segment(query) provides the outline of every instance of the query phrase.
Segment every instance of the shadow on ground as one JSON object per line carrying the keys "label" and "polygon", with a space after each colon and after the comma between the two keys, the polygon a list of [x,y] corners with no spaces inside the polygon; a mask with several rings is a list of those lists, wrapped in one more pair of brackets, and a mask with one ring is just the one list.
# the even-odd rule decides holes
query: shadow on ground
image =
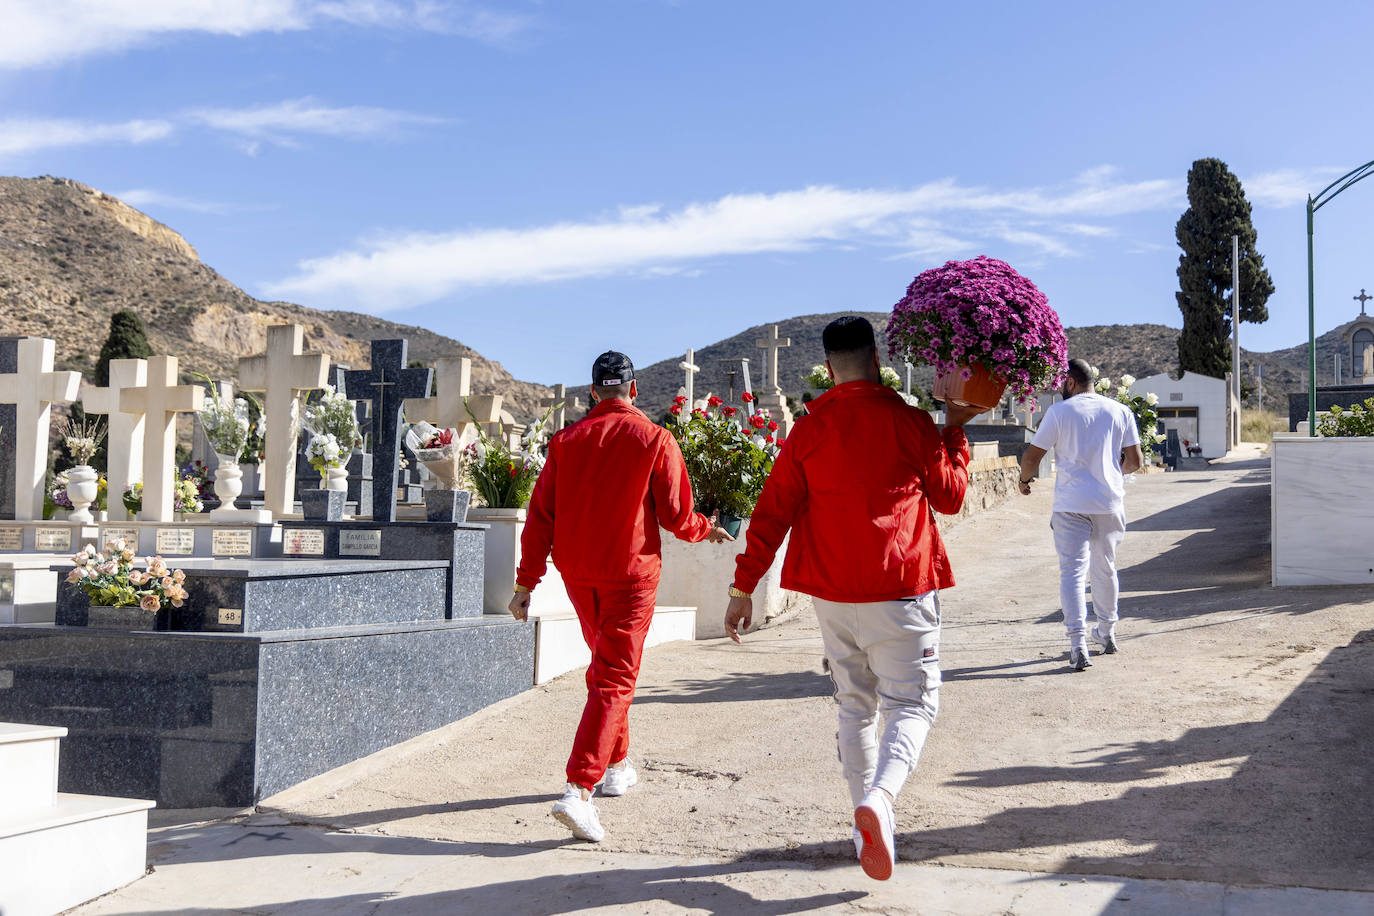
{"label": "shadow on ground", "polygon": [[[1374,759],[1374,630],[1365,630],[1345,646],[1336,648],[1265,720],[1188,730],[1175,740],[1110,744],[1084,751],[1084,760],[1068,767],[1019,766],[957,774],[951,784],[965,788],[995,789],[1074,782],[1141,783],[1120,797],[1069,805],[1041,805],[1007,809],[976,825],[899,833],[899,856],[906,861],[924,861],[967,854],[1000,852],[1012,857],[1017,851],[1085,842],[1116,841],[1132,849],[1117,856],[1066,857],[1056,870],[1079,873],[1374,891],[1374,799],[1368,791],[1369,760]],[[828,858],[834,844],[816,844],[798,849],[753,851],[747,858]],[[1217,777],[1171,785],[1147,785],[1166,771],[1202,764]],[[1198,836],[1206,837],[1206,855],[1200,860],[1190,853]]]}

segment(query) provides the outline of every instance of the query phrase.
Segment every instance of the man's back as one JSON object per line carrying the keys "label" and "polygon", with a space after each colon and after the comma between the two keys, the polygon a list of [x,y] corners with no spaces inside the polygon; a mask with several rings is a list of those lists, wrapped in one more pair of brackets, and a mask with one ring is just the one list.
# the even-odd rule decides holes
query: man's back
{"label": "man's back", "polygon": [[859,381],[840,385],[811,403],[811,414],[799,421],[774,467],[749,532],[748,550],[740,560],[738,578],[747,592],[770,564],[784,533],[792,529],[783,569],[783,586],[825,599],[852,602],[887,600],[953,585],[948,561],[929,512],[957,513],[967,484],[967,446],[962,431],[952,428],[944,438],[926,413],[907,406],[895,392],[877,383]]}
{"label": "man's back", "polygon": [[549,445],[548,461],[531,500],[522,554],[521,584],[532,585],[544,572],[534,559],[547,556],[549,547],[565,583],[603,585],[656,583],[660,573],[660,524],[684,540],[702,541],[712,529],[706,519],[693,511],[690,487],[678,448],[669,431],[655,425],[627,401],[617,399],[601,401],[584,419],[554,436]]}
{"label": "man's back", "polygon": [[1091,392],[1084,392],[1050,406],[1031,444],[1054,452],[1056,465],[1054,511],[1087,514],[1112,514],[1124,508],[1124,484],[1118,458],[1125,447],[1140,443],[1134,417],[1127,407],[1116,400]]}

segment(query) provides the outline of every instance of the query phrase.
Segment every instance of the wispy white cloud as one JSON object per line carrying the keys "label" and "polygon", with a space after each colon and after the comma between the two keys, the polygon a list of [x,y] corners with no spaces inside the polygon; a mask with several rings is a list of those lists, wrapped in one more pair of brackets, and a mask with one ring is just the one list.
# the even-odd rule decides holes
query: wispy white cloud
{"label": "wispy white cloud", "polygon": [[1318,167],[1305,169],[1282,169],[1265,172],[1241,180],[1247,199],[1255,206],[1284,207],[1304,203],[1309,195],[1315,195],[1336,178],[1343,174],[1347,169],[1332,167]]}
{"label": "wispy white cloud", "polygon": [[851,189],[821,185],[771,194],[735,194],[669,211],[655,206],[621,206],[614,216],[524,229],[471,228],[436,234],[408,233],[363,240],[356,248],[301,262],[295,275],[269,285],[270,295],[347,303],[374,311],[408,307],[483,286],[536,283],[670,267],[725,256],[802,251],[818,246],[864,245],[902,250],[908,255],[954,255],[974,247],[967,239],[997,239],[1043,256],[1068,257],[1076,250],[1061,237],[1066,234],[1091,235],[1097,228],[1054,229],[1054,220],[1067,216],[1099,218],[1178,207],[1183,190],[1179,181],[1122,182],[1107,170],[1093,170],[1058,188],[999,190],[942,180],[907,189]]}
{"label": "wispy white cloud", "polygon": [[65,119],[12,118],[0,120],[0,155],[21,155],[41,150],[79,146],[141,144],[163,139],[172,134],[174,126],[166,120],[132,120],[120,122],[93,122]]}
{"label": "wispy white cloud", "polygon": [[259,205],[203,200],[149,188],[137,188],[112,192],[113,196],[132,206],[139,208],[159,208],[211,214],[224,214],[275,209],[270,205]]}
{"label": "wispy white cloud", "polygon": [[410,127],[440,124],[444,119],[415,113],[374,107],[329,107],[308,97],[269,105],[237,109],[209,108],[193,110],[185,116],[190,122],[237,135],[253,143],[268,142],[283,146],[297,146],[297,135],[305,134],[352,139],[377,136],[394,136]]}
{"label": "wispy white cloud", "polygon": [[16,69],[57,64],[92,55],[122,51],[175,35],[196,33],[240,37],[258,33],[298,31],[330,23],[439,32],[486,42],[505,42],[534,24],[529,16],[495,11],[461,0],[442,2],[435,0],[0,0],[0,68]]}

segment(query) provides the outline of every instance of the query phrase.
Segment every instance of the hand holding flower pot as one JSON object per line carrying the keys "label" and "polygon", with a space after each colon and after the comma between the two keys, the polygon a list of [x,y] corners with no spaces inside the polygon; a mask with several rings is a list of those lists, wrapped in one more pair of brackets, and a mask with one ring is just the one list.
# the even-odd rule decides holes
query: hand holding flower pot
{"label": "hand holding flower pot", "polygon": [[938,371],[933,396],[948,403],[987,410],[996,406],[1008,386],[1021,403],[1031,397],[1035,390],[1055,387],[1061,382],[1067,366],[1067,343],[1059,318],[1041,291],[1002,260],[982,256],[966,261],[952,261],[917,275],[895,307],[887,328],[890,356],[915,364],[929,364]]}

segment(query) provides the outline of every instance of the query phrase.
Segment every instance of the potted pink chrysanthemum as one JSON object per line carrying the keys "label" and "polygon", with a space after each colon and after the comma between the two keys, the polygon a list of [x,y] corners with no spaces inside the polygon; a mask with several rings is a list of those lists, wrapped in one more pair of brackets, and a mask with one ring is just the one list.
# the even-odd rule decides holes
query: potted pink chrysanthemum
{"label": "potted pink chrysanthemum", "polygon": [[1022,403],[1037,390],[1055,387],[1062,381],[1067,365],[1067,344],[1060,320],[1041,291],[1004,261],[985,256],[963,261],[951,261],[917,275],[894,308],[886,331],[891,355],[915,364],[930,364],[938,372],[932,394],[938,399],[963,406],[995,407],[1008,387]]}

